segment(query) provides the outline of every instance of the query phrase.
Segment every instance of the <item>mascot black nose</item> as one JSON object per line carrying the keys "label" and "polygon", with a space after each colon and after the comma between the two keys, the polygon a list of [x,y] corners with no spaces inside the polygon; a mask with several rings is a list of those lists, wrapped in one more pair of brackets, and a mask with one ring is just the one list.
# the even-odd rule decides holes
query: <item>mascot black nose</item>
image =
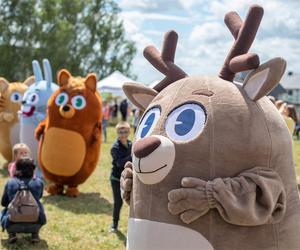
{"label": "mascot black nose", "polygon": [[70,110],[70,107],[66,105],[66,106],[63,107],[63,111],[67,112],[68,111]]}
{"label": "mascot black nose", "polygon": [[26,101],[25,101],[20,102],[24,105],[25,103],[26,105]]}

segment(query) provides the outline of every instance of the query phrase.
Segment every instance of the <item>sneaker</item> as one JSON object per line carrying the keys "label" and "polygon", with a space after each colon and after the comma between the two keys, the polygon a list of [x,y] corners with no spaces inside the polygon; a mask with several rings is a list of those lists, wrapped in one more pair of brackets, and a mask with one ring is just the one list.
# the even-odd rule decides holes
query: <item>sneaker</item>
{"label": "sneaker", "polygon": [[39,234],[37,233],[32,233],[32,235],[31,242],[34,243],[38,243],[40,241]]}
{"label": "sneaker", "polygon": [[9,233],[9,236],[8,243],[11,244],[15,243],[17,240],[16,233]]}
{"label": "sneaker", "polygon": [[113,233],[117,232],[118,228],[117,230],[117,227],[113,226],[115,225],[112,225],[109,230],[109,233]]}

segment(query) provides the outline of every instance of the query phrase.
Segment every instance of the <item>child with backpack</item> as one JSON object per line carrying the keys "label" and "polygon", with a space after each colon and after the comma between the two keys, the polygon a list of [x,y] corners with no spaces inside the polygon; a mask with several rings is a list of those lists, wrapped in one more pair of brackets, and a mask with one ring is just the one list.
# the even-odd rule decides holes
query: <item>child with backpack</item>
{"label": "child with backpack", "polygon": [[35,165],[33,160],[29,158],[21,158],[16,163],[16,170],[13,178],[8,181],[5,186],[1,202],[1,204],[4,208],[1,215],[1,223],[3,230],[7,230],[9,237],[8,242],[13,243],[17,240],[16,233],[32,233],[32,243],[39,242],[39,231],[42,225],[46,224],[46,218],[42,204],[40,203],[43,193],[43,182],[38,178],[34,178]]}
{"label": "child with backpack", "polygon": [[14,161],[9,164],[8,167],[9,176],[12,178],[14,177],[14,174],[16,170],[16,161],[24,157],[30,157],[30,150],[28,146],[26,144],[22,143],[19,143],[14,145],[12,151],[13,155],[13,159]]}

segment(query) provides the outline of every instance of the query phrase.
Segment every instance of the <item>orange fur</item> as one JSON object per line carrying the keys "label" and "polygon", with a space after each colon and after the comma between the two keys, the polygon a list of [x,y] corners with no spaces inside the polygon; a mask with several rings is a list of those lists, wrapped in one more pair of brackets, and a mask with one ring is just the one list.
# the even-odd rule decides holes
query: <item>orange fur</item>
{"label": "orange fur", "polygon": [[[48,111],[46,119],[40,123],[36,130],[36,138],[40,139],[39,154],[39,162],[45,177],[54,184],[48,188],[51,194],[62,193],[55,187],[60,187],[64,185],[68,186],[66,195],[74,197],[79,196],[78,185],[83,183],[91,174],[94,170],[97,164],[100,152],[101,138],[101,130],[102,108],[101,99],[96,90],[96,76],[90,73],[86,78],[76,77],[72,77],[69,72],[65,70],[61,70],[58,75],[58,82],[61,88],[52,94],[48,102]],[[80,95],[86,100],[86,106],[80,110],[74,107],[74,97]],[[68,95],[68,101],[58,106],[57,101],[62,92]],[[78,167],[78,162],[74,162],[73,157],[82,159],[82,163]],[[64,106],[67,106],[68,111],[64,111]],[[57,159],[60,159],[58,163]]]}

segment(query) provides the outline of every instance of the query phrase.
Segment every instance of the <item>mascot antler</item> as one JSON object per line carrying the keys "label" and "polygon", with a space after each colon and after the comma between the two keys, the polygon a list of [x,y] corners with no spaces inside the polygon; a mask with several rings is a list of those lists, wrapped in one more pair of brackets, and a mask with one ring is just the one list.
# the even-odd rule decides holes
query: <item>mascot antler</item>
{"label": "mascot antler", "polygon": [[155,86],[154,89],[159,92],[167,86],[173,82],[186,77],[188,75],[184,71],[174,64],[174,60],[178,38],[178,34],[174,31],[170,31],[165,34],[164,41],[161,54],[154,46],[147,46],[144,50],[144,56],[155,68],[166,76],[166,77]]}
{"label": "mascot antler", "polygon": [[219,77],[225,80],[232,81],[235,75],[235,73],[243,71],[257,68],[259,65],[259,58],[257,54],[253,53],[247,53],[252,44],[254,40],[262,18],[263,16],[263,7],[256,5],[250,6],[250,8],[244,23],[241,19],[239,15],[235,12],[231,12],[227,13],[224,19],[225,23],[235,39],[235,41],[231,49],[226,58],[222,68],[219,74]]}

